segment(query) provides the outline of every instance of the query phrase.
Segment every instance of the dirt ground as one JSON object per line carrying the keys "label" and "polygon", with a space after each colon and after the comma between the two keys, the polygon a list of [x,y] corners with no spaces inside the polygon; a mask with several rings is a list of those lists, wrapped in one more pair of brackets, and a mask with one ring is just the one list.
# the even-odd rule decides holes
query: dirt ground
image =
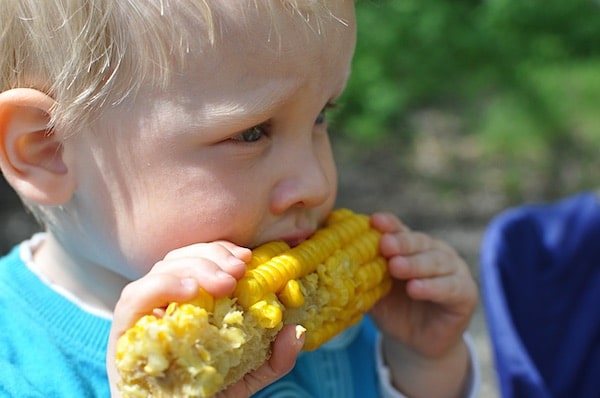
{"label": "dirt ground", "polygon": [[[403,148],[397,144],[386,145],[376,150],[366,150],[359,152],[354,148],[346,147],[343,143],[337,146],[336,155],[338,160],[340,184],[338,205],[349,207],[358,211],[369,212],[377,210],[386,210],[396,213],[412,228],[422,230],[453,245],[469,264],[476,280],[478,280],[478,254],[481,235],[490,217],[503,206],[494,192],[485,188],[474,191],[469,189],[439,189],[439,179],[433,171],[445,169],[447,165],[434,163],[441,161],[432,151],[432,145],[424,143],[410,162],[417,166],[406,167],[407,162],[402,159]],[[19,201],[4,181],[0,178],[0,253],[5,253],[10,247],[38,230],[37,224],[21,209]],[[488,336],[481,305],[471,322],[470,331],[476,344],[482,373],[482,383],[479,396],[486,398],[494,398],[498,396],[493,370]]]}

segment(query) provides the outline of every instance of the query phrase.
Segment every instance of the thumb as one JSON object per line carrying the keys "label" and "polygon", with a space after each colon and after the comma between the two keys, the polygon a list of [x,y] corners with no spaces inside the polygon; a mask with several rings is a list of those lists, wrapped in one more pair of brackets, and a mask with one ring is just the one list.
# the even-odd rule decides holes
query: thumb
{"label": "thumb", "polygon": [[267,369],[275,374],[279,375],[277,379],[283,376],[293,369],[296,359],[303,347],[305,337],[303,328],[301,333],[298,335],[296,325],[286,325],[279,333],[272,346],[273,350],[272,356],[267,363]]}
{"label": "thumb", "polygon": [[254,371],[249,373],[242,379],[218,395],[220,398],[235,397],[247,397],[266,387],[282,377],[292,370],[295,364],[297,358],[304,344],[304,333],[297,335],[295,325],[285,325],[278,334],[272,345],[272,354],[268,361],[260,367]]}

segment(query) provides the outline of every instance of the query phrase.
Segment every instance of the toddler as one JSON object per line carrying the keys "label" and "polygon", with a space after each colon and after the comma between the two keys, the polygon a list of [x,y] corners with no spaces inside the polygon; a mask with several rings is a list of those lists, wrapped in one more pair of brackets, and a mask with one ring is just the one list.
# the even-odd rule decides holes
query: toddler
{"label": "toddler", "polygon": [[[293,246],[311,236],[332,209],[336,199],[336,170],[328,136],[326,111],[342,93],[349,77],[356,32],[353,1],[344,0],[194,1],[142,0],[1,0],[0,5],[0,166],[5,177],[46,230],[21,244],[0,261],[0,376],[0,396],[57,397],[119,396],[114,360],[115,342],[122,333],[144,314],[159,313],[169,302],[191,300],[201,287],[217,297],[230,294],[243,274],[253,247],[271,240],[284,240]],[[377,303],[366,320],[315,352],[299,354],[303,343],[291,327],[283,328],[274,342],[271,359],[220,395],[224,396],[373,397],[457,397],[475,394],[478,375],[472,350],[463,336],[477,302],[477,289],[464,261],[445,243],[409,229],[390,213],[375,213],[370,222],[383,233],[380,247],[395,281],[391,293]]]}

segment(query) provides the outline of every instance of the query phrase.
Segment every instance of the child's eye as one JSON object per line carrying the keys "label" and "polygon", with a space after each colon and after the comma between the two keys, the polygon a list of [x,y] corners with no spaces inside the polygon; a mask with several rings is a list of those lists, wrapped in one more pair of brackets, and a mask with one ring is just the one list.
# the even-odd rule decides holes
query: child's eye
{"label": "child's eye", "polygon": [[249,143],[259,141],[265,134],[265,129],[263,125],[259,125],[250,128],[235,136],[230,139],[235,140],[233,141],[247,142]]}
{"label": "child's eye", "polygon": [[335,108],[336,104],[332,102],[328,102],[325,106],[320,112],[315,120],[315,124],[318,125],[323,124],[326,120],[326,114],[327,110],[334,108]]}
{"label": "child's eye", "polygon": [[326,110],[324,107],[320,112],[315,120],[315,124],[318,125],[322,124],[325,122],[326,116],[325,112]]}

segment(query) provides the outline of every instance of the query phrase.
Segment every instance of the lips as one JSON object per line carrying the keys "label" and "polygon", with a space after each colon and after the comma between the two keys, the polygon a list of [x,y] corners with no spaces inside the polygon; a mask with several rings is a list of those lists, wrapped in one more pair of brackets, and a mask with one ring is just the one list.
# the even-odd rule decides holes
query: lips
{"label": "lips", "polygon": [[286,242],[291,247],[295,247],[311,237],[317,230],[323,226],[324,220],[323,220],[315,214],[311,215],[303,214],[291,219],[287,218],[281,220],[275,224],[272,224],[269,229],[274,232],[269,240],[273,241],[273,240]]}
{"label": "lips", "polygon": [[294,247],[298,245],[312,236],[314,232],[313,230],[305,230],[307,231],[303,231],[292,234],[294,235],[289,235],[280,239],[281,240],[287,243],[290,247]]}

